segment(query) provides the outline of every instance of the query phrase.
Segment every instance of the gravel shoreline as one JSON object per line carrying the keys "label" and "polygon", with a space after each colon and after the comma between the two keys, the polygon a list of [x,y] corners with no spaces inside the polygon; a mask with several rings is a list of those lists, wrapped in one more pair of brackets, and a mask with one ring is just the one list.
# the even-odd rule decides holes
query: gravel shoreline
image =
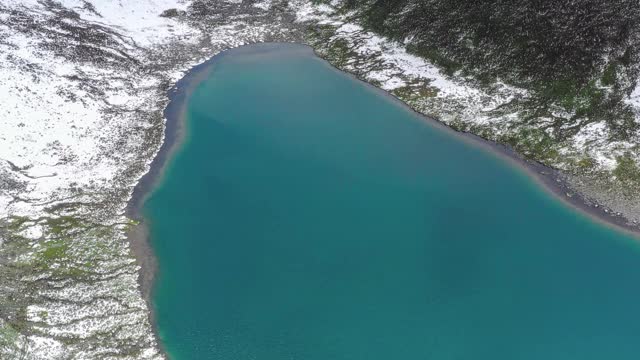
{"label": "gravel shoreline", "polygon": [[163,170],[185,136],[186,108],[186,102],[189,96],[201,81],[207,77],[216,58],[217,54],[208,60],[189,69],[186,73],[168,92],[169,102],[163,112],[165,119],[164,137],[159,151],[150,164],[148,172],[142,176],[134,189],[126,209],[126,216],[137,221],[137,225],[131,227],[127,235],[131,251],[140,267],[138,281],[140,290],[149,310],[149,320],[160,350],[168,359],[169,357],[159,335],[154,306],[152,301],[153,289],[158,272],[158,262],[151,244],[151,237],[148,224],[142,213],[142,208],[146,199],[151,193],[153,189],[162,178]]}

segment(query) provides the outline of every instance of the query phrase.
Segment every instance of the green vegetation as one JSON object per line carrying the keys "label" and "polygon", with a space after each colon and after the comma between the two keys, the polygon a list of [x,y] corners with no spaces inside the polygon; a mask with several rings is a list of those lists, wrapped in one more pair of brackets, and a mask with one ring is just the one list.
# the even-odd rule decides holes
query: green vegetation
{"label": "green vegetation", "polygon": [[10,324],[4,323],[0,323],[0,351],[5,352],[14,351],[18,351],[18,343],[19,333]]}
{"label": "green vegetation", "polygon": [[[582,86],[574,79],[564,79],[554,81],[546,82],[539,84],[536,89],[539,96],[544,103],[555,102],[568,111],[584,109],[588,107],[595,102],[601,102],[602,98],[602,91],[596,87],[595,80],[589,81],[586,85]],[[583,110],[583,114],[588,112]]]}
{"label": "green vegetation", "polygon": [[11,326],[7,324],[4,324],[0,326],[0,346],[5,346],[8,344],[15,344],[17,339],[19,335]]}
{"label": "green vegetation", "polygon": [[437,96],[438,92],[438,88],[430,87],[427,83],[421,82],[423,83],[415,83],[399,87],[391,91],[393,95],[406,102],[411,102],[420,99],[433,97]]}
{"label": "green vegetation", "polygon": [[344,67],[347,63],[354,55],[349,47],[348,40],[341,38],[331,41],[327,49],[327,60],[337,67]]}
{"label": "green vegetation", "polygon": [[506,143],[513,147],[517,151],[524,155],[528,158],[540,161],[552,161],[558,157],[558,152],[556,148],[556,144],[552,137],[544,130],[536,128],[524,128],[517,133],[504,136],[500,138],[500,142]]}
{"label": "green vegetation", "polygon": [[55,261],[59,261],[67,258],[67,253],[69,249],[69,244],[61,240],[52,240],[48,241],[44,241],[41,245],[45,248],[40,254],[43,262],[49,263]]}
{"label": "green vegetation", "polygon": [[48,228],[49,232],[53,234],[58,236],[66,233],[73,230],[77,230],[83,228],[80,222],[77,218],[70,216],[62,216],[58,218],[47,218],[45,222]]}
{"label": "green vegetation", "polygon": [[[116,239],[119,232],[126,231],[129,227],[137,225],[138,221],[129,219],[125,223],[112,226],[103,226],[98,224],[88,223],[76,217],[70,216],[63,216],[55,218],[43,218],[34,220],[26,218],[13,218],[5,228],[9,230],[10,238],[16,239],[8,244],[13,250],[6,253],[23,254],[15,264],[16,271],[34,271],[43,272],[57,279],[66,278],[85,278],[92,275],[95,270],[99,260],[117,255],[119,248],[113,246],[112,239]],[[44,226],[45,235],[43,240],[38,241],[38,245],[34,247],[28,239],[17,236],[14,232],[23,230],[25,224],[38,224]]]}
{"label": "green vegetation", "polygon": [[577,164],[578,168],[584,171],[593,170],[591,169],[595,168],[596,164],[595,160],[590,157],[586,156],[578,161]]}
{"label": "green vegetation", "polygon": [[16,232],[20,230],[24,224],[28,222],[29,220],[30,219],[26,217],[14,216],[9,218],[8,224],[5,226],[7,230],[14,232]]}
{"label": "green vegetation", "polygon": [[613,172],[617,179],[623,182],[640,183],[640,169],[630,153],[626,153],[622,156],[617,157],[617,165]]}
{"label": "green vegetation", "polygon": [[43,311],[38,312],[38,317],[42,319],[44,321],[46,321],[49,315],[48,312],[43,310]]}
{"label": "green vegetation", "polygon": [[612,86],[616,84],[617,78],[617,66],[618,66],[616,62],[610,62],[604,71],[602,77],[601,81],[604,86]]}

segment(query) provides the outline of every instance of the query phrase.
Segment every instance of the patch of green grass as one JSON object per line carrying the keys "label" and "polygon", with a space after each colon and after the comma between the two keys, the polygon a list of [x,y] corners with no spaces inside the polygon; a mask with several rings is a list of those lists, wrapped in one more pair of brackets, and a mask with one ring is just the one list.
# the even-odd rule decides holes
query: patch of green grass
{"label": "patch of green grass", "polygon": [[[61,278],[78,278],[87,275],[95,265],[90,260],[80,264],[75,263],[69,253],[71,246],[68,241],[59,239],[43,242],[44,247],[36,254],[36,258],[34,262],[31,266],[42,271],[50,271],[53,276]],[[57,266],[51,266],[55,264]]]}
{"label": "patch of green grass", "polygon": [[562,79],[543,83],[537,86],[537,91],[541,99],[545,102],[553,102],[557,103],[565,109],[570,111],[576,109],[580,99],[589,93],[593,88],[593,84],[590,86],[582,87],[573,79]]}
{"label": "patch of green grass", "polygon": [[596,165],[596,164],[595,160],[587,156],[577,161],[577,165],[579,169],[585,170],[589,170],[593,169]]}
{"label": "patch of green grass", "polygon": [[44,242],[45,248],[40,254],[43,261],[50,261],[61,260],[67,257],[67,253],[70,246],[65,242],[61,240],[50,241]]}
{"label": "patch of green grass", "polygon": [[632,157],[630,153],[625,153],[624,155],[616,158],[617,165],[613,172],[617,179],[624,182],[629,182],[636,183],[640,182],[640,169],[635,161]]}
{"label": "patch of green grass", "polygon": [[16,345],[19,335],[18,331],[9,325],[10,324],[0,324],[0,349],[5,348],[14,348],[15,350]]}
{"label": "patch of green grass", "polygon": [[611,116],[606,119],[610,127],[611,131],[610,141],[626,140],[632,138],[636,132],[640,129],[640,123],[636,122],[634,111],[628,106],[615,109],[616,111]]}
{"label": "patch of green grass", "polygon": [[16,311],[14,318],[11,319],[9,323],[5,325],[9,327],[12,330],[9,330],[10,336],[14,336],[15,335],[10,333],[14,332],[17,334],[22,333],[28,328],[27,321],[27,311],[26,306],[22,306]]}
{"label": "patch of green grass", "polygon": [[23,224],[24,225],[28,220],[29,222],[29,218],[25,217],[17,216],[12,216],[14,217],[10,217],[9,224],[5,227],[10,231],[19,231]]}
{"label": "patch of green grass", "polygon": [[62,235],[75,228],[79,228],[83,227],[81,222],[77,218],[70,216],[62,216],[58,218],[46,218],[45,223],[48,228],[49,232],[55,235]]}
{"label": "patch of green grass", "polygon": [[437,96],[438,92],[437,88],[430,87],[427,85],[421,85],[415,86],[407,85],[395,89],[390,92],[400,99],[408,102],[417,100],[423,98],[428,98]]}
{"label": "patch of green grass", "polygon": [[601,83],[606,86],[612,86],[616,83],[617,77],[617,62],[614,61],[609,63],[607,67],[602,74]]}

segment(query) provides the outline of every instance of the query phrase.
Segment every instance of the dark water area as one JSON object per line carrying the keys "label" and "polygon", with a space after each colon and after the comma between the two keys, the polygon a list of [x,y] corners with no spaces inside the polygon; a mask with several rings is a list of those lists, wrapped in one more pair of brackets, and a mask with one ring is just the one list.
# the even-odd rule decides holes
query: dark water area
{"label": "dark water area", "polygon": [[209,359],[312,360],[465,359],[498,360],[637,359],[640,352],[640,247],[636,241],[568,207],[539,186],[528,174],[499,156],[421,118],[380,92],[332,68],[306,47],[280,44],[251,46],[225,52],[214,60],[210,73],[188,98],[184,139],[167,164],[164,175],[143,206],[159,268],[153,300],[161,340],[173,360]]}

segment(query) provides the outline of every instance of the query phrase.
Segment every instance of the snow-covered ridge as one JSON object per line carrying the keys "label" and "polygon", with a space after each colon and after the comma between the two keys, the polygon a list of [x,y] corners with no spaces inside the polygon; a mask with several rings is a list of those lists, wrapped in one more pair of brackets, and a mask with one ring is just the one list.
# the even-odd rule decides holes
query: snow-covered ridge
{"label": "snow-covered ridge", "polygon": [[[73,63],[42,47],[58,40],[37,32],[29,33],[17,32],[6,26],[2,31],[3,37],[2,50],[3,58],[0,80],[4,85],[0,90],[5,117],[0,118],[1,135],[0,159],[21,169],[12,173],[27,185],[29,190],[17,199],[3,192],[1,201],[9,206],[0,207],[0,216],[41,216],[42,208],[38,203],[73,196],[69,189],[106,186],[116,177],[122,157],[130,157],[132,153],[123,147],[121,154],[114,154],[108,145],[112,137],[126,127],[148,126],[144,121],[125,113],[115,117],[104,113],[115,105],[128,112],[149,110],[155,101],[139,95],[155,96],[144,90],[158,87],[160,79],[154,75],[132,74],[129,68],[114,66],[101,66],[90,61]],[[172,20],[158,16],[158,10],[183,5],[174,1],[109,2],[96,2],[91,11],[86,10],[84,1],[65,0],[61,5],[81,15],[80,26],[95,24],[108,24],[112,31],[122,32],[122,37],[112,38],[119,43],[99,48],[121,57],[116,51],[125,51],[129,56],[138,57],[144,54],[137,47],[157,43],[172,37],[180,37],[182,41],[194,36],[194,32]],[[33,15],[35,21],[46,23],[55,18],[40,1],[12,1],[4,6]],[[62,46],[76,47],[82,42],[64,37],[65,42]],[[78,78],[91,79],[96,83],[86,85],[78,82]],[[125,146],[135,147],[135,139],[131,139]],[[92,86],[99,87],[99,92],[91,94]],[[54,30],[61,26],[49,26]],[[125,28],[128,23],[134,28]]]}

